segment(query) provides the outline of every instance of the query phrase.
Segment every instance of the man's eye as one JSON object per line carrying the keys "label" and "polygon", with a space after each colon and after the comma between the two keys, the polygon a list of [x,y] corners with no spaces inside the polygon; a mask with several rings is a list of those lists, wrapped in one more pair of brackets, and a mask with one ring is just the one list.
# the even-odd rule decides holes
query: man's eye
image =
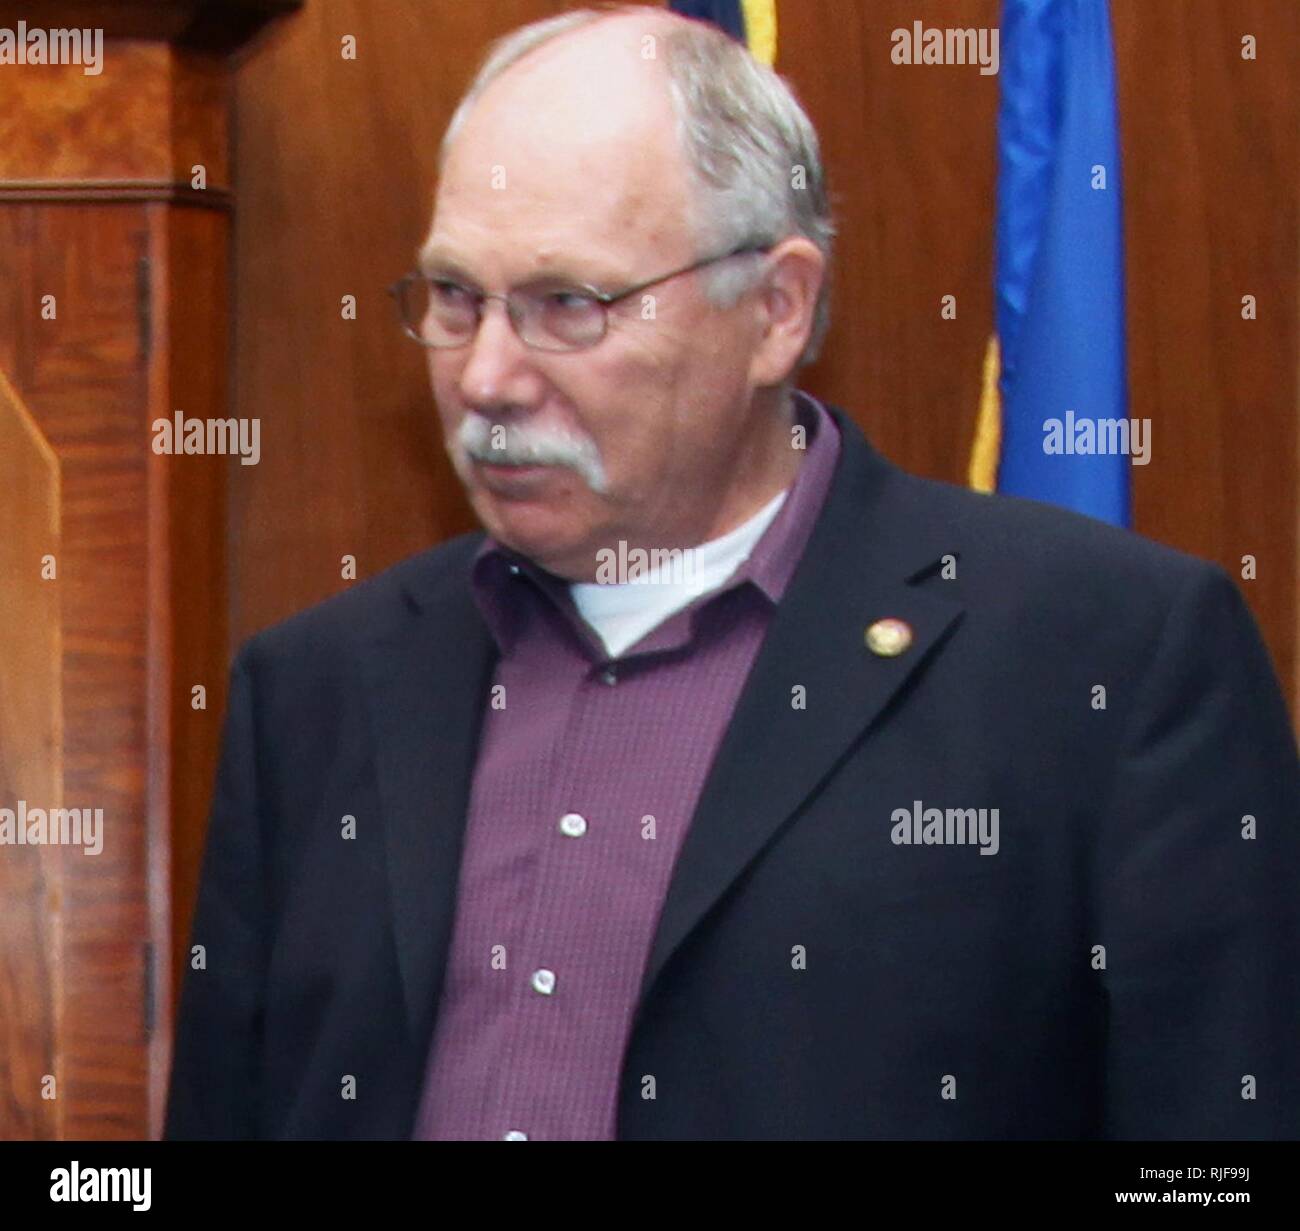
{"label": "man's eye", "polygon": [[465,288],[451,281],[432,278],[429,282],[430,293],[434,300],[445,304],[456,305],[467,303],[471,297],[471,293]]}
{"label": "man's eye", "polygon": [[548,293],[545,297],[546,307],[565,311],[582,311],[591,307],[595,302],[589,294],[583,292],[570,290],[559,290]]}

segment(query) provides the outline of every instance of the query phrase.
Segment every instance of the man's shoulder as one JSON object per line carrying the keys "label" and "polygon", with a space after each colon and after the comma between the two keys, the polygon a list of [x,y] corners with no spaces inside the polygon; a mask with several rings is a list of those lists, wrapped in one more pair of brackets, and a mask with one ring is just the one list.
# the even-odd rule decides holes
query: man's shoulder
{"label": "man's shoulder", "polygon": [[485,538],[483,531],[473,531],[403,559],[370,578],[356,582],[348,588],[261,629],[242,644],[237,658],[291,662],[307,658],[314,664],[335,655],[346,656],[354,649],[359,638],[381,633],[406,611],[455,592],[467,592],[466,584],[474,555]]}
{"label": "man's shoulder", "polygon": [[[902,518],[924,526],[939,555],[952,554],[950,573],[962,578],[968,597],[1019,597],[1040,601],[1056,600],[1076,606],[1090,597],[1100,601],[1112,601],[1121,594],[1131,603],[1165,605],[1179,592],[1195,583],[1232,581],[1220,565],[1128,530],[1058,506],[1009,495],[979,493],[957,485],[891,468]],[[941,551],[946,540],[952,547]]]}
{"label": "man's shoulder", "polygon": [[912,521],[925,541],[925,566],[913,583],[958,603],[964,614],[967,652],[1000,665],[998,671],[1037,679],[1051,687],[1055,673],[1081,668],[1101,672],[1096,677],[1130,682],[1135,690],[1139,677],[1163,681],[1169,695],[1183,697],[1250,690],[1277,730],[1287,727],[1284,705],[1270,658],[1242,587],[1224,566],[1072,511],[1032,500],[981,493],[894,470],[891,519],[898,534]]}
{"label": "man's shoulder", "polygon": [[[1112,603],[1119,592],[1138,606],[1162,606],[1195,584],[1234,584],[1222,566],[1128,530],[1056,505],[1008,495],[985,493],[903,469],[875,447],[852,416],[839,407],[827,406],[842,435],[841,471],[832,489],[842,501],[861,501],[861,507],[841,507],[840,518],[860,540],[863,563],[887,569],[914,570],[916,579],[926,572],[961,583],[954,587],[966,601],[1049,607],[1090,596]],[[841,550],[844,538],[834,535]]]}

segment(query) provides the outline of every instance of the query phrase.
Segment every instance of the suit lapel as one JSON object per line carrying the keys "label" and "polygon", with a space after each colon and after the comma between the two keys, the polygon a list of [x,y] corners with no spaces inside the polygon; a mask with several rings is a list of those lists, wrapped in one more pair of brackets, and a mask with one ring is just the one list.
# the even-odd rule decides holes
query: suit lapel
{"label": "suit lapel", "polygon": [[398,958],[409,1025],[414,1039],[423,1043],[430,1037],[439,985],[450,944],[460,860],[482,709],[495,659],[495,646],[471,596],[468,580],[469,561],[482,536],[477,536],[439,568],[438,562],[406,589],[402,607],[390,625],[372,633],[361,656],[375,738],[378,784]]}
{"label": "suit lapel", "polygon": [[[778,606],[705,784],[675,868],[642,983],[640,1008],[670,956],[781,826],[795,812],[878,717],[956,624],[963,610],[955,601],[908,584],[948,552],[957,553],[950,530],[927,526],[908,498],[911,479],[875,454],[855,424],[831,407],[843,441],[835,477],[800,563]],[[897,657],[882,657],[867,649],[863,633],[872,622],[891,616],[912,626],[913,644]],[[792,707],[792,688],[806,688],[806,710]]]}

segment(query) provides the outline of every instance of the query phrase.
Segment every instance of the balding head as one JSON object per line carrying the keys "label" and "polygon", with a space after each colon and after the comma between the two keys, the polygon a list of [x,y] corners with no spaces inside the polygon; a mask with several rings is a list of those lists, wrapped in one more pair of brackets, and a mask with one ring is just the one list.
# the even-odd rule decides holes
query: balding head
{"label": "balding head", "polygon": [[443,154],[447,155],[486,96],[511,92],[527,106],[549,99],[560,106],[567,104],[580,127],[605,132],[619,118],[645,117],[673,121],[662,57],[658,53],[659,40],[670,30],[686,24],[683,18],[658,10],[647,14],[601,13],[583,22],[582,11],[543,25],[560,26],[560,32],[505,59],[499,66],[485,65],[476,88],[472,86],[448,130]]}
{"label": "balding head", "polygon": [[526,212],[540,222],[538,258],[559,255],[546,245],[546,218],[568,233],[580,224],[588,250],[611,259],[610,273],[618,272],[621,250],[639,237],[665,257],[690,259],[693,241],[688,222],[690,185],[661,60],[645,57],[646,37],[665,25],[662,16],[652,23],[630,16],[609,16],[566,33],[526,54],[495,78],[473,103],[449,148],[440,183],[439,209],[449,204],[468,187],[503,228]]}
{"label": "balding head", "polygon": [[[564,84],[588,95],[595,111],[600,111],[620,90],[619,69],[626,70],[634,56],[638,69],[641,65],[660,66],[664,63],[658,52],[658,41],[670,31],[696,25],[667,10],[627,6],[620,10],[576,10],[534,23],[508,35],[494,45],[459,104],[443,138],[439,162],[440,172],[465,123],[484,94],[503,78],[539,64],[549,54],[578,74],[592,74],[584,81],[570,77]],[[663,74],[637,72],[638,86],[658,81],[666,91],[667,83]],[[611,89],[609,95],[600,91],[602,81]]]}

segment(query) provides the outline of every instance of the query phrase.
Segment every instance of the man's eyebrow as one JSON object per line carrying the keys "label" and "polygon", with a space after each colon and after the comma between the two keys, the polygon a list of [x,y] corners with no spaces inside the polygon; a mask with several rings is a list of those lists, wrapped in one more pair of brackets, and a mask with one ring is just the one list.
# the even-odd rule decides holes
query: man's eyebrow
{"label": "man's eyebrow", "polygon": [[420,252],[418,259],[418,270],[427,276],[435,274],[453,274],[463,282],[472,283],[476,282],[455,257],[436,249],[425,249]]}
{"label": "man's eyebrow", "polygon": [[[628,279],[622,275],[613,274],[605,275],[577,272],[570,268],[558,265],[552,268],[538,270],[512,285],[525,286],[537,283],[555,283],[569,285],[589,285],[600,289],[627,284]],[[467,286],[480,287],[480,283],[455,256],[438,249],[427,249],[420,252],[418,268],[425,276],[450,275]]]}

